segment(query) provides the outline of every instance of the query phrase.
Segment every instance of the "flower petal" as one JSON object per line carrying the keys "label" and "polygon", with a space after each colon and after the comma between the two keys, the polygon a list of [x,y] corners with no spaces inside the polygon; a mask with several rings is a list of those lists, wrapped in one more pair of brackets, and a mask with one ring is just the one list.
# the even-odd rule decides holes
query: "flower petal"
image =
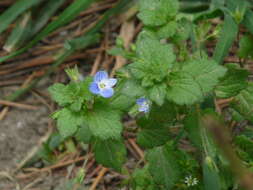
{"label": "flower petal", "polygon": [[105,71],[99,71],[95,74],[94,78],[94,82],[100,82],[101,80],[108,79],[108,73]]}
{"label": "flower petal", "polygon": [[136,102],[138,105],[142,105],[146,100],[147,102],[147,99],[142,97],[142,98],[137,99]]}
{"label": "flower petal", "polygon": [[92,82],[89,87],[90,92],[92,92],[94,94],[99,94],[100,91],[97,84],[98,83]]}
{"label": "flower petal", "polygon": [[105,82],[107,87],[112,87],[117,83],[117,79],[113,78],[112,78],[105,80]]}
{"label": "flower petal", "polygon": [[140,106],[138,110],[141,112],[143,112],[147,113],[149,110],[149,106]]}
{"label": "flower petal", "polygon": [[109,97],[113,96],[114,92],[113,88],[108,88],[104,89],[100,91],[100,95],[105,98],[111,98]]}

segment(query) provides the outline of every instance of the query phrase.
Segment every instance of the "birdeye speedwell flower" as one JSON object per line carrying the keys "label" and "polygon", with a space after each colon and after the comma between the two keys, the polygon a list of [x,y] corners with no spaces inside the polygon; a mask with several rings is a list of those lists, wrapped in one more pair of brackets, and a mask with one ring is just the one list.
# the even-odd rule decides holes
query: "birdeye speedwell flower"
{"label": "birdeye speedwell flower", "polygon": [[150,106],[150,102],[145,98],[144,97],[137,99],[137,101],[136,102],[138,106],[138,110],[141,112],[144,112],[145,113],[149,112]]}
{"label": "birdeye speedwell flower", "polygon": [[96,94],[101,96],[105,98],[111,98],[109,97],[113,96],[114,92],[113,85],[114,87],[117,82],[117,79],[113,78],[109,78],[108,73],[105,71],[98,71],[95,75],[92,83],[90,84],[89,89],[93,94]]}

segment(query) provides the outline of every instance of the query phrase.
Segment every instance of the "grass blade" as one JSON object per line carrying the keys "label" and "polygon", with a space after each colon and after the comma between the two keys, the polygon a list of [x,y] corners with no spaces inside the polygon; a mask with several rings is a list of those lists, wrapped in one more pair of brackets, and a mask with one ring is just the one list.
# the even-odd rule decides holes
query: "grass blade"
{"label": "grass blade", "polygon": [[35,86],[36,86],[39,81],[46,76],[47,76],[54,72],[57,67],[61,64],[71,55],[76,51],[88,47],[88,46],[97,42],[99,38],[98,32],[109,18],[113,15],[122,12],[122,10],[131,0],[122,0],[113,8],[112,8],[106,12],[96,25],[92,28],[83,36],[66,42],[63,49],[59,50],[61,52],[59,56],[57,56],[56,60],[51,67],[47,70],[46,74],[38,78],[33,81],[27,86],[16,91],[12,94],[6,98],[6,100],[13,101],[17,100],[17,99],[28,91]]}
{"label": "grass blade", "polygon": [[4,46],[3,45],[3,49],[9,52],[10,52],[14,50],[20,45],[28,38],[31,31],[31,13],[30,11],[26,13],[25,13],[21,19],[17,22],[16,27],[15,27],[10,35],[7,40]]}
{"label": "grass blade", "polygon": [[225,13],[225,18],[223,28],[221,32],[221,34],[217,44],[215,48],[214,54],[213,56],[214,60],[218,62],[218,63],[222,63],[223,59],[228,55],[230,47],[231,47],[237,35],[238,31],[238,26],[234,20],[230,15],[226,14]]}
{"label": "grass blade", "polygon": [[35,34],[43,28],[43,27],[48,21],[63,4],[66,1],[64,0],[49,0],[46,4],[38,14],[36,17],[37,19],[34,21],[33,26],[33,35]]}
{"label": "grass blade", "polygon": [[[4,46],[4,49],[9,52],[10,52],[17,49],[22,46],[25,42],[32,38],[36,33],[40,31],[43,26],[47,23],[50,18],[65,1],[66,0],[59,0],[57,1],[53,0],[48,1],[43,7],[37,14],[36,13],[38,11],[38,7],[34,7],[34,8],[31,12],[36,14],[35,17],[37,18],[31,18],[31,13],[26,14],[22,17],[21,21],[19,21],[9,37],[8,37],[7,41]],[[30,15],[29,17],[27,16]]]}
{"label": "grass blade", "polygon": [[32,47],[38,42],[52,32],[58,28],[66,24],[76,17],[79,13],[87,8],[93,1],[94,0],[76,0],[68,7],[63,11],[64,12],[57,17],[59,18],[55,20],[50,23],[29,43],[23,48],[19,50],[1,58],[0,59],[0,63],[18,55],[19,55],[26,51],[30,48]]}
{"label": "grass blade", "polygon": [[9,24],[10,24],[21,14],[28,9],[37,4],[38,4],[44,0],[18,0],[14,5],[7,9],[4,13],[0,15],[0,34],[5,30],[8,28]]}

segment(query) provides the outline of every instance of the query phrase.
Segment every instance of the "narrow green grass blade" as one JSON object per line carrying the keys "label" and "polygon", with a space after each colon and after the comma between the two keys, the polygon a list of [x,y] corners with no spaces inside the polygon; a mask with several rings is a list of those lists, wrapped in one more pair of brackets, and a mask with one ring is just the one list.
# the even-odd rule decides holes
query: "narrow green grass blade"
{"label": "narrow green grass blade", "polygon": [[0,15],[0,34],[5,30],[6,30],[9,25],[10,24],[21,14],[28,9],[37,4],[38,4],[44,0],[18,0],[14,5],[7,9],[4,13]]}
{"label": "narrow green grass blade", "polygon": [[16,49],[20,45],[28,38],[30,33],[31,33],[31,12],[26,12],[28,13],[24,14],[22,18],[17,22],[16,27],[15,27],[10,35],[7,40],[4,46],[3,47],[6,51],[10,52]]}
{"label": "narrow green grass blade", "polygon": [[230,15],[226,14],[225,17],[223,28],[221,32],[221,34],[217,44],[215,48],[214,54],[213,56],[214,60],[218,62],[218,63],[222,63],[223,59],[228,55],[230,47],[232,46],[234,41],[236,38],[238,31],[238,26]]}
{"label": "narrow green grass blade", "polygon": [[33,35],[37,33],[37,32],[41,30],[48,21],[63,4],[66,0],[49,0],[42,9],[36,16],[37,19],[34,21],[33,26]]}
{"label": "narrow green grass blade", "polygon": [[[17,49],[30,39],[47,23],[50,18],[65,1],[66,0],[60,0],[54,1],[56,0],[51,0],[45,4],[45,5],[36,15],[37,10],[38,12],[38,7],[34,7],[34,8],[31,12],[36,14],[35,17],[37,17],[32,19],[31,17],[31,13],[25,14],[16,25],[16,26],[9,37],[8,38],[4,46],[4,49],[9,52],[10,52]],[[28,14],[30,15],[28,18]]]}
{"label": "narrow green grass blade", "polygon": [[105,23],[113,14],[118,14],[116,13],[122,12],[122,9],[132,0],[122,0],[113,8],[107,11],[97,24],[81,37],[77,38],[74,39],[66,42],[64,48],[59,51],[61,52],[59,56],[57,56],[56,60],[51,67],[47,70],[46,74],[36,79],[32,82],[26,87],[25,88],[21,88],[6,98],[6,100],[13,101],[17,100],[17,99],[28,91],[35,86],[36,86],[39,81],[46,76],[47,76],[54,72],[57,67],[61,64],[71,55],[76,51],[82,49],[86,48],[90,45],[91,45],[95,43],[99,40],[98,30],[99,31]]}
{"label": "narrow green grass blade", "polygon": [[63,11],[64,12],[57,17],[59,18],[55,20],[50,23],[29,43],[23,48],[19,50],[1,58],[0,57],[0,62],[6,61],[7,60],[20,54],[21,54],[26,51],[33,46],[42,39],[55,30],[60,27],[66,24],[76,17],[79,13],[89,7],[89,5],[94,1],[92,0],[76,0],[68,7]]}

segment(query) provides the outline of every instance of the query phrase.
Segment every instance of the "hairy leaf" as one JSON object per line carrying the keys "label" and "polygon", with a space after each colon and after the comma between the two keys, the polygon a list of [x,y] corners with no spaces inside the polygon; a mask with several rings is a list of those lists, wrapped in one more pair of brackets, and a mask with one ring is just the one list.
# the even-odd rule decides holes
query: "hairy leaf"
{"label": "hairy leaf", "polygon": [[97,162],[104,165],[104,166],[112,168],[118,171],[121,171],[121,168],[126,159],[126,149],[124,144],[122,140],[109,139],[105,140],[100,140],[96,139],[94,143],[94,149],[95,157]]}
{"label": "hairy leaf", "polygon": [[152,148],[154,149],[149,150],[146,156],[146,157],[149,162],[149,170],[154,179],[154,180],[157,184],[165,186],[168,190],[172,188],[179,177],[180,171],[176,162],[174,161],[176,160],[174,156],[173,157],[174,151],[169,143],[160,147]]}
{"label": "hairy leaf", "polygon": [[241,69],[232,64],[228,65],[227,64],[228,70],[228,71],[224,77],[222,78],[220,82],[215,89],[215,94],[216,92],[217,97],[222,98],[228,98],[237,95],[239,92],[247,87],[247,80],[249,73],[247,70]]}
{"label": "hairy leaf", "polygon": [[82,114],[81,113],[77,113],[73,112],[70,110],[66,108],[63,109],[58,112],[57,117],[57,127],[59,131],[63,138],[64,138],[68,137],[72,135],[77,131],[78,127],[79,126],[80,126],[84,123],[84,119]]}
{"label": "hairy leaf", "polygon": [[140,11],[138,15],[139,19],[141,19],[144,24],[146,25],[155,26],[159,26],[165,24],[170,18],[175,16],[178,10],[179,6],[179,4],[177,0],[140,0],[139,3],[139,7]]}
{"label": "hairy leaf", "polygon": [[88,111],[85,116],[85,119],[93,135],[103,140],[111,138],[114,139],[119,139],[121,135],[122,127],[122,125],[120,119],[120,112],[117,111],[110,108],[108,104],[95,104],[92,110]]}
{"label": "hairy leaf", "polygon": [[190,74],[199,85],[201,88],[203,94],[210,92],[212,89],[213,91],[214,86],[217,85],[219,80],[218,79],[224,76],[226,71],[226,68],[217,64],[215,61],[211,60],[203,59],[199,59],[201,60],[195,60],[188,63],[189,64],[184,65],[182,70],[187,73]]}
{"label": "hairy leaf", "polygon": [[172,101],[180,105],[187,104],[187,105],[192,104],[203,99],[203,97],[201,89],[199,85],[190,74],[183,72],[173,72],[175,73],[171,73],[171,75],[169,77],[170,80],[168,88],[167,95],[168,100]]}
{"label": "hairy leaf", "polygon": [[233,100],[232,105],[236,111],[237,111],[247,119],[253,122],[253,98],[252,93],[253,95],[253,83],[249,83],[247,88],[241,91]]}

